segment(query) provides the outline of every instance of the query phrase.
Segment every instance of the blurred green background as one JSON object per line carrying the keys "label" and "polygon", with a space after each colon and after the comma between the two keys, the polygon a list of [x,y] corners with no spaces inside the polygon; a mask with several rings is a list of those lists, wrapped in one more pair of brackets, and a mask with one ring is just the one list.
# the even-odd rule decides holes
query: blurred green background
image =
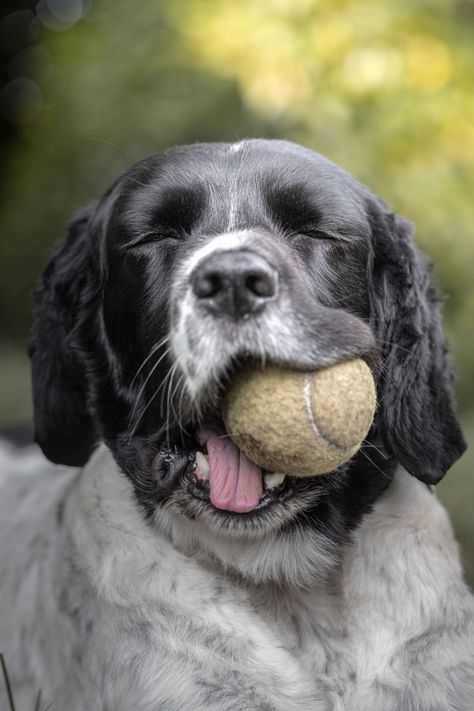
{"label": "blurred green background", "polygon": [[[0,191],[0,425],[24,422],[31,413],[29,368],[25,352],[31,322],[29,293],[54,243],[58,240],[71,213],[106,189],[117,174],[137,159],[171,144],[207,140],[235,140],[247,136],[281,137],[301,142],[329,156],[374,189],[417,226],[417,242],[436,262],[438,282],[446,294],[445,322],[459,374],[457,396],[468,440],[474,440],[474,372],[473,343],[474,303],[473,177],[474,165],[474,4],[467,0],[293,0],[115,0],[5,0],[0,23],[1,86],[0,105],[2,168]],[[473,453],[467,454],[438,488],[454,519],[470,581],[474,582]]]}

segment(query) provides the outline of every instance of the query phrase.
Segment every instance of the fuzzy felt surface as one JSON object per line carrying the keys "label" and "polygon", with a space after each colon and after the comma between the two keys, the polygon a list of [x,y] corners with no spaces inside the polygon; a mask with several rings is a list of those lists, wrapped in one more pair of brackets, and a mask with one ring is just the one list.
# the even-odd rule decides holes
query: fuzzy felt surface
{"label": "fuzzy felt surface", "polygon": [[245,370],[238,374],[226,397],[223,414],[227,430],[236,444],[252,460],[268,471],[275,471],[294,476],[312,476],[330,472],[352,457],[359,448],[371,425],[376,407],[375,384],[369,367],[359,358],[310,373],[298,372],[271,365],[264,369]]}

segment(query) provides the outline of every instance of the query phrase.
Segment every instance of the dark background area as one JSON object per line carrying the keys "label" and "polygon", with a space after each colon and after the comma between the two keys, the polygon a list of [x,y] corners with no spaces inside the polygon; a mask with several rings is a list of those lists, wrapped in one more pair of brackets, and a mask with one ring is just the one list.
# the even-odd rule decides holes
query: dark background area
{"label": "dark background area", "polygon": [[[435,261],[438,282],[446,295],[445,322],[458,372],[457,397],[468,440],[474,440],[474,372],[473,343],[474,301],[473,179],[474,165],[474,4],[466,0],[357,0],[175,0],[141,0],[140,4],[122,0],[4,0],[0,13],[0,359],[0,425],[11,425],[31,419],[29,365],[25,354],[31,325],[30,293],[54,243],[60,238],[69,217],[90,199],[101,194],[117,174],[139,158],[173,144],[207,140],[236,140],[248,136],[279,137],[297,141],[327,155],[367,184],[416,224],[418,245]],[[473,454],[466,455],[438,488],[452,515],[463,549],[468,575],[474,581]]]}

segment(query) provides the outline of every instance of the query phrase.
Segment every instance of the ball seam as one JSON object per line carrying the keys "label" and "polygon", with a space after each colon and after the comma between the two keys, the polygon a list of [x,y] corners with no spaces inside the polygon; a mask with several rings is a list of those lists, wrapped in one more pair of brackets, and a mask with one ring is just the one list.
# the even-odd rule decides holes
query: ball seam
{"label": "ball seam", "polygon": [[318,427],[312,407],[311,396],[311,392],[313,376],[311,373],[305,375],[303,383],[303,394],[305,407],[310,425],[317,438],[321,439],[327,446],[342,452],[346,452],[350,447],[343,446],[328,439],[321,432]]}

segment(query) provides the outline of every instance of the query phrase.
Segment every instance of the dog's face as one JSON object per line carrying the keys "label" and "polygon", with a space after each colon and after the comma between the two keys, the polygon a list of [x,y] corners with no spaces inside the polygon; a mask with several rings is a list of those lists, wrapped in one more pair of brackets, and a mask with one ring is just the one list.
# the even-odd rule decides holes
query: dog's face
{"label": "dog's face", "polygon": [[[208,144],[176,148],[138,163],[122,176],[100,202],[89,207],[72,223],[69,234],[52,258],[36,296],[37,317],[32,348],[37,439],[52,460],[77,465],[85,463],[98,440],[103,438],[130,481],[149,518],[163,521],[165,516],[201,531],[235,539],[264,538],[276,531],[289,541],[303,530],[316,531],[328,549],[342,540],[389,483],[397,461],[428,484],[438,480],[463,449],[463,440],[451,407],[448,370],[434,292],[429,284],[425,264],[411,245],[408,224],[388,212],[382,202],[335,165],[309,150],[284,142],[254,140],[235,144]],[[220,415],[220,401],[233,373],[245,363],[273,362],[306,371],[357,356],[366,359],[378,383],[379,406],[373,428],[358,455],[337,471],[315,479],[277,478],[248,461],[226,435]]]}

